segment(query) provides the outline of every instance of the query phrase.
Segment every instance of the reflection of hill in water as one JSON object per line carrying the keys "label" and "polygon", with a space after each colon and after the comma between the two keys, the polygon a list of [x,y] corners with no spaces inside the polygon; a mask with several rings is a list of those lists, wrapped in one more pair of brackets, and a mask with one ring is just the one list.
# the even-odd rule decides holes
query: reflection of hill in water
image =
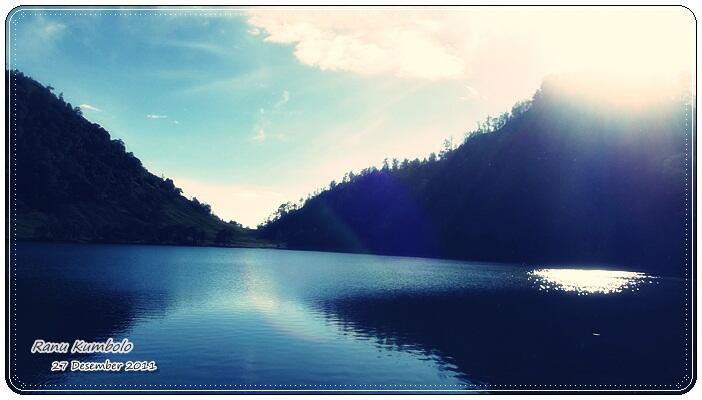
{"label": "reflection of hill in water", "polygon": [[681,307],[675,300],[674,291],[644,291],[633,294],[579,296],[568,293],[548,293],[525,290],[511,293],[449,293],[425,296],[420,295],[356,298],[349,298],[321,304],[325,312],[342,328],[360,336],[375,336],[380,344],[422,349],[428,355],[437,355],[446,362],[455,365],[473,383],[543,385],[570,384],[676,384],[683,380],[679,373],[684,362],[683,333],[678,329],[683,323]]}
{"label": "reflection of hill in water", "polygon": [[[37,383],[35,379],[45,379],[52,360],[88,359],[89,355],[71,354],[31,354],[30,349],[35,339],[56,342],[67,342],[71,344],[77,339],[96,341],[112,337],[116,339],[131,326],[137,313],[138,306],[133,299],[116,291],[106,292],[102,290],[95,296],[91,295],[94,289],[87,287],[72,287],[68,290],[59,291],[50,285],[40,285],[35,282],[29,283],[19,278],[18,285],[17,307],[22,311],[16,315],[17,331],[16,341],[18,358],[15,373],[28,383]],[[159,308],[158,299],[144,300],[155,308]]]}
{"label": "reflection of hill in water", "polygon": [[[161,293],[135,292],[120,285],[102,285],[92,281],[65,277],[59,273],[50,274],[44,269],[31,270],[32,260],[43,255],[33,252],[34,248],[18,246],[17,264],[27,267],[16,274],[16,285],[13,291],[17,312],[12,319],[16,321],[15,352],[17,359],[13,366],[13,375],[17,375],[22,383],[29,384],[59,382],[61,374],[48,374],[52,360],[88,359],[90,354],[31,354],[30,349],[35,339],[55,342],[67,342],[72,344],[74,340],[99,341],[112,337],[121,340],[137,319],[143,316],[156,317],[165,315],[170,300]],[[85,252],[73,259],[56,257],[56,270],[61,268],[60,262],[73,261],[78,264],[86,261],[84,257],[90,257],[92,252]],[[56,246],[53,250],[62,251],[61,247]]]}
{"label": "reflection of hill in water", "polygon": [[[502,265],[475,265],[436,260],[288,251],[138,246],[23,244],[17,247],[16,287],[17,330],[12,371],[24,383],[57,383],[65,375],[49,373],[50,361],[74,356],[30,354],[31,343],[36,339],[58,341],[120,339],[130,334],[138,351],[149,347],[145,353],[165,367],[157,379],[177,383],[184,377],[205,383],[241,380],[322,382],[352,376],[360,384],[388,375],[386,381],[432,379],[442,375],[469,383],[508,384],[670,384],[681,382],[685,348],[682,281],[663,277],[632,292],[581,296],[557,291],[539,291],[537,282],[528,280],[526,271]],[[106,383],[114,377],[85,375],[74,376],[76,383]],[[122,383],[144,382],[154,377],[139,375],[119,375]],[[204,367],[195,372],[187,367],[192,359]],[[387,354],[400,357],[376,361]],[[183,347],[173,340],[187,339]]]}

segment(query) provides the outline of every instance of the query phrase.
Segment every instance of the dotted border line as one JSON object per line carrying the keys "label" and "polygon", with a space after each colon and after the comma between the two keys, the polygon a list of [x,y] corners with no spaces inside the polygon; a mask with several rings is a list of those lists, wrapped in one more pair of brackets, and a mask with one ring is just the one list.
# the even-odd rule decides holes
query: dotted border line
{"label": "dotted border line", "polygon": [[167,388],[172,387],[206,387],[215,388],[220,387],[259,388],[305,388],[326,387],[331,388],[335,387],[340,388],[414,388],[418,387],[441,388],[471,388],[483,390],[489,390],[495,388],[587,388],[615,388],[620,386],[633,388],[640,387],[680,387],[682,383],[670,384],[472,384],[468,383],[454,384],[27,384],[20,381],[18,375],[12,375],[18,381],[23,388],[64,387],[75,387],[79,388],[100,387],[125,387],[123,388],[136,387]]}
{"label": "dotted border line", "polygon": [[[684,381],[673,384],[24,384],[17,375],[12,375],[22,388],[70,387],[81,388],[95,387],[114,388],[120,387],[127,388],[134,387],[167,388],[171,387],[180,388],[218,388],[367,388],[448,388],[490,390],[494,388],[523,388],[527,390],[534,388],[573,388],[591,390],[614,388],[661,388],[668,387],[680,390],[689,378],[687,372],[690,360],[685,356]],[[25,16],[164,16],[243,16],[246,14],[241,10],[235,12],[211,12],[186,10],[174,12],[152,11],[126,11],[104,12],[100,11],[80,12],[54,11],[35,11],[31,9],[18,9],[12,16],[17,15],[18,19],[9,23],[12,27],[11,36],[13,44],[10,50],[12,55],[16,56],[17,49],[16,30],[19,23]],[[12,321],[10,338],[11,350],[11,365],[16,363],[17,328],[16,317],[16,287],[17,275],[11,266],[17,262],[15,249],[17,244],[16,221],[12,221],[10,249],[13,255],[10,260],[11,298],[12,309],[10,315]],[[685,264],[689,261],[689,245],[690,223],[689,214],[690,198],[688,173],[689,165],[689,146],[688,133],[693,134],[692,129],[688,130],[688,107],[685,107],[684,184],[685,210],[684,214],[685,224],[684,246]],[[16,135],[11,134],[17,128],[16,111],[16,89],[11,73],[9,83],[11,94],[11,107],[13,112],[11,120],[10,136],[11,140],[10,155],[13,155],[16,144]],[[690,348],[688,314],[689,281],[685,280],[684,298],[685,302],[685,355]],[[13,193],[16,193],[16,178],[17,162],[12,156],[10,164],[12,186],[10,196],[10,206],[12,211],[16,214],[16,205]],[[16,58],[12,56],[10,64]],[[12,64],[8,67],[12,71]]]}

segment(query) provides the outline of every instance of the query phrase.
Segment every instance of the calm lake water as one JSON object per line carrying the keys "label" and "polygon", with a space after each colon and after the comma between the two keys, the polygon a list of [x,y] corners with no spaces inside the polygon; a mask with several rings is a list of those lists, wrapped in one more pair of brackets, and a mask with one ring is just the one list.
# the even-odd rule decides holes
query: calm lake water
{"label": "calm lake water", "polygon": [[[519,385],[642,385],[674,385],[684,379],[686,347],[683,283],[681,279],[611,271],[581,271],[570,265],[558,269],[429,259],[277,250],[113,245],[20,244],[15,247],[14,290],[16,309],[12,375],[27,388],[91,388],[120,388],[113,385],[147,385],[133,388],[210,389],[460,389],[480,385],[495,389],[520,389]],[[127,338],[135,344],[131,354],[65,355],[30,354],[34,339],[51,341],[102,340]],[[105,359],[156,361],[157,372],[50,372],[51,360],[101,361]]]}

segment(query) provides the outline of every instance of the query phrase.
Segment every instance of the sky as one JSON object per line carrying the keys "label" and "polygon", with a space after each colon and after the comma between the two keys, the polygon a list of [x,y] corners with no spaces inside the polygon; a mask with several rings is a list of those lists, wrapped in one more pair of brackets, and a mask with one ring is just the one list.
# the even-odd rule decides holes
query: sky
{"label": "sky", "polygon": [[173,179],[186,195],[208,203],[219,217],[255,227],[282,203],[296,200],[353,170],[382,165],[383,158],[423,158],[440,149],[446,137],[460,143],[465,132],[474,129],[478,120],[509,110],[514,102],[532,97],[546,76],[597,76],[606,82],[691,83],[695,52],[695,20],[690,11],[681,7],[590,7],[306,8],[187,9],[144,9],[132,11],[44,11],[28,8],[17,10],[9,27],[11,68],[15,68],[62,93],[67,101],[82,108],[85,117],[105,127],[113,137],[121,139],[152,173]]}

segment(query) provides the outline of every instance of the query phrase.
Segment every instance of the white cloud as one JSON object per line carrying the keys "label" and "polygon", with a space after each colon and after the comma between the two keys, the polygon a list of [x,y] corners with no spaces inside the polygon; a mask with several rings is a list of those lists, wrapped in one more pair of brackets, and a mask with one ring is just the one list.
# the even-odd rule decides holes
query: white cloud
{"label": "white cloud", "polygon": [[465,94],[459,97],[460,100],[465,101],[474,100],[480,98],[480,94],[478,90],[471,86],[467,85],[466,84],[465,90]]}
{"label": "white cloud", "polygon": [[[673,7],[664,9],[614,7],[605,9],[596,7],[555,7],[551,8],[491,7],[427,8],[347,8],[343,9],[311,8],[294,11],[261,8],[250,10],[248,21],[251,27],[258,29],[266,42],[293,45],[295,55],[302,64],[330,71],[346,71],[363,75],[387,75],[404,78],[435,80],[459,78],[471,81],[500,80],[502,86],[523,85],[526,80],[541,80],[545,75],[553,73],[576,73],[603,74],[615,77],[636,75],[645,79],[650,76],[663,77],[694,67],[694,19],[686,9]],[[493,93],[492,89],[477,84],[482,93]]]}
{"label": "white cloud", "polygon": [[256,133],[254,136],[250,137],[250,140],[259,143],[264,142],[269,136],[280,141],[287,141],[287,135],[280,133],[276,133],[272,135],[266,135],[266,129],[271,126],[271,122],[270,117],[276,115],[280,109],[284,107],[290,100],[290,92],[287,90],[283,90],[280,97],[270,108],[268,113],[263,107],[260,107],[256,117],[257,117],[257,121],[253,128]]}
{"label": "white cloud", "polygon": [[99,108],[91,105],[89,104],[80,104],[79,107],[83,110],[87,110],[96,112],[100,112],[103,110]]}
{"label": "white cloud", "polygon": [[234,46],[228,47],[221,45],[199,41],[174,41],[162,43],[163,44],[188,50],[192,50],[199,51],[222,57],[230,56],[235,48]]}
{"label": "white cloud", "polygon": [[184,95],[189,95],[216,92],[237,92],[242,95],[255,91],[267,86],[270,79],[279,69],[275,67],[265,66],[256,69],[241,75],[225,79],[201,83],[186,87],[176,93]]}
{"label": "white cloud", "polygon": [[325,70],[348,71],[365,75],[386,74],[407,78],[438,79],[461,77],[464,70],[464,62],[450,45],[441,40],[442,27],[422,17],[420,13],[384,12],[367,12],[361,15],[355,11],[327,11],[315,10],[290,13],[266,9],[256,9],[251,11],[248,21],[253,27],[266,32],[265,41],[275,43],[294,44],[296,56],[301,63]]}
{"label": "white cloud", "polygon": [[63,34],[66,28],[65,24],[56,22],[48,22],[42,27],[41,33],[44,38],[55,38]]}
{"label": "white cloud", "polygon": [[12,55],[19,55],[18,58],[28,58],[45,59],[47,55],[56,50],[56,46],[66,35],[68,31],[66,24],[59,22],[58,18],[45,16],[37,13],[25,13],[21,11],[16,13],[13,22],[16,23],[16,42],[18,45]]}
{"label": "white cloud", "polygon": [[282,93],[281,97],[278,101],[274,106],[276,109],[281,107],[288,103],[290,99],[290,95],[289,91],[285,90]]}
{"label": "white cloud", "polygon": [[165,115],[153,114],[148,114],[147,113],[146,118],[151,119],[165,119],[169,118]]}
{"label": "white cloud", "polygon": [[266,136],[265,132],[263,128],[259,127],[258,130],[257,134],[255,136],[251,137],[251,140],[256,142],[261,143],[265,141],[266,137]]}

